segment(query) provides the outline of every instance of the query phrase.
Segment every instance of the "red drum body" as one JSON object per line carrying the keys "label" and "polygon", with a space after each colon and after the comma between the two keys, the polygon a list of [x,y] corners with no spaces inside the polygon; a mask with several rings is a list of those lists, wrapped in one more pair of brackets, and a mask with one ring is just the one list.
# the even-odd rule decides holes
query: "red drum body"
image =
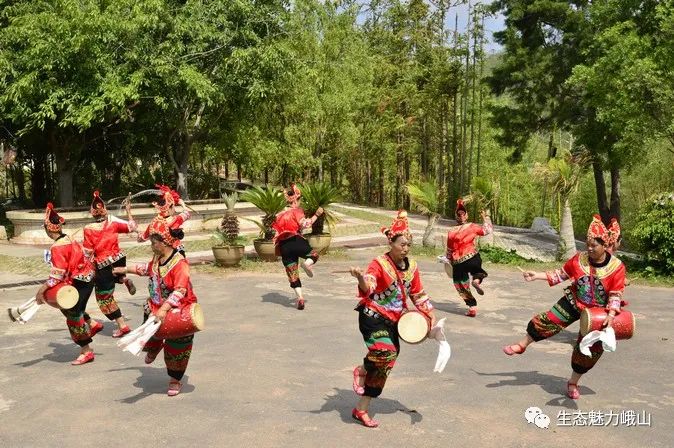
{"label": "red drum body", "polygon": [[409,311],[402,315],[397,324],[397,327],[400,339],[410,344],[417,344],[423,342],[426,338],[430,330],[430,323],[426,316],[420,312],[416,311]]}
{"label": "red drum body", "polygon": [[79,299],[79,294],[77,290],[74,286],[63,283],[59,283],[59,284],[47,290],[44,295],[47,304],[53,307],[65,310],[73,308],[77,303]]}
{"label": "red drum body", "polygon": [[[580,332],[583,337],[591,331],[602,329],[602,324],[607,316],[607,312],[604,308],[598,307],[586,308],[582,311],[580,319]],[[630,311],[623,309],[620,313],[616,315],[613,321],[612,326],[615,332],[616,340],[629,339],[633,336],[635,329],[635,320],[634,316]]]}
{"label": "red drum body", "polygon": [[175,339],[191,335],[204,329],[204,318],[201,306],[197,303],[193,303],[182,308],[174,308],[168,312],[161,326],[153,337],[160,339]]}

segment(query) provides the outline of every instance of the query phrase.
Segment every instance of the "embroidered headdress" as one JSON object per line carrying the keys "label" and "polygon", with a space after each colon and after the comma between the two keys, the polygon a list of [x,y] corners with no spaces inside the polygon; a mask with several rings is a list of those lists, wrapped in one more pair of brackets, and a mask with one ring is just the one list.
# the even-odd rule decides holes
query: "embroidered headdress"
{"label": "embroidered headdress", "polygon": [[59,215],[54,209],[53,203],[49,202],[46,207],[45,213],[45,217],[44,222],[46,230],[50,232],[61,233],[63,224],[65,224],[65,219]]}
{"label": "embroidered headdress", "polygon": [[401,209],[389,228],[383,227],[382,226],[381,231],[386,235],[390,243],[395,237],[399,235],[403,235],[408,241],[412,242],[412,237],[411,233],[409,229],[408,220],[406,211]]}
{"label": "embroidered headdress", "polygon": [[460,197],[459,199],[457,199],[456,205],[455,214],[458,214],[459,211],[464,211],[462,212],[467,213],[467,211],[465,207],[464,202]]}
{"label": "embroidered headdress", "polygon": [[107,215],[107,210],[104,201],[101,199],[99,191],[93,191],[93,199],[91,204],[90,211],[91,215],[95,218],[101,217]]}
{"label": "embroidered headdress", "polygon": [[289,188],[284,190],[284,196],[288,204],[292,206],[297,204],[301,197],[301,190],[297,187],[295,183],[291,183]]}
{"label": "embroidered headdress", "polygon": [[[154,186],[160,190],[159,194],[162,200],[158,202],[156,201],[152,203],[158,211],[159,215],[166,217],[170,216],[170,209],[174,206],[180,201],[180,194],[169,187],[165,185],[160,185],[158,184]],[[158,203],[163,201],[163,204]]]}
{"label": "embroidered headdress", "polygon": [[621,233],[620,225],[615,217],[611,219],[611,221],[607,229],[608,231],[608,237],[609,241],[608,244],[612,246],[616,244],[619,240]]}
{"label": "embroidered headdress", "polygon": [[595,214],[592,221],[589,226],[587,234],[587,237],[595,239],[598,238],[605,242],[603,243],[609,244],[609,232],[598,214]]}

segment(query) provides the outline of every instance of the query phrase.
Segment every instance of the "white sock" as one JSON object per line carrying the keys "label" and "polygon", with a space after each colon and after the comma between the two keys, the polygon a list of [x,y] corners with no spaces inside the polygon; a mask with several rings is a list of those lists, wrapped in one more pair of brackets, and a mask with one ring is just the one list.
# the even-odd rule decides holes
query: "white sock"
{"label": "white sock", "polygon": [[305,266],[309,267],[310,266],[314,264],[314,260],[310,258],[304,261]]}
{"label": "white sock", "polygon": [[298,299],[302,298],[302,291],[301,287],[296,287],[294,289],[296,296]]}

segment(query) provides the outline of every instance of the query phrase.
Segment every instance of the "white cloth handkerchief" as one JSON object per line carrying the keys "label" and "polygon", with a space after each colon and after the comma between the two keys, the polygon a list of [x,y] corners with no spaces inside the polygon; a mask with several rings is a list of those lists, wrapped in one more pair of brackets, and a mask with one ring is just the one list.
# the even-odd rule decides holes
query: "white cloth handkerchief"
{"label": "white cloth handkerchief", "polygon": [[430,331],[430,338],[435,339],[439,343],[438,354],[433,372],[441,373],[444,369],[451,356],[451,348],[447,340],[443,329],[446,318],[441,318]]}
{"label": "white cloth handkerchief", "polygon": [[615,352],[617,346],[614,329],[610,327],[603,330],[595,330],[589,333],[579,342],[579,351],[586,356],[591,356],[590,348],[595,342],[601,341],[603,349],[608,352]]}
{"label": "white cloth handkerchief", "polygon": [[122,338],[120,340],[117,344],[124,351],[128,351],[137,357],[142,352],[143,348],[147,342],[157,331],[162,323],[152,317],[143,324]]}

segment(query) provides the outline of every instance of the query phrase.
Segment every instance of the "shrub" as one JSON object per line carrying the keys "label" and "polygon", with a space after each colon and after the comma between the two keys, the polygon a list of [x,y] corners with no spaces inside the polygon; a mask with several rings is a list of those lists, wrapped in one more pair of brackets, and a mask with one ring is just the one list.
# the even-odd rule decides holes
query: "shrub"
{"label": "shrub", "polygon": [[649,199],[639,212],[640,219],[634,228],[630,233],[640,247],[648,264],[667,274],[674,274],[674,193],[661,193]]}

